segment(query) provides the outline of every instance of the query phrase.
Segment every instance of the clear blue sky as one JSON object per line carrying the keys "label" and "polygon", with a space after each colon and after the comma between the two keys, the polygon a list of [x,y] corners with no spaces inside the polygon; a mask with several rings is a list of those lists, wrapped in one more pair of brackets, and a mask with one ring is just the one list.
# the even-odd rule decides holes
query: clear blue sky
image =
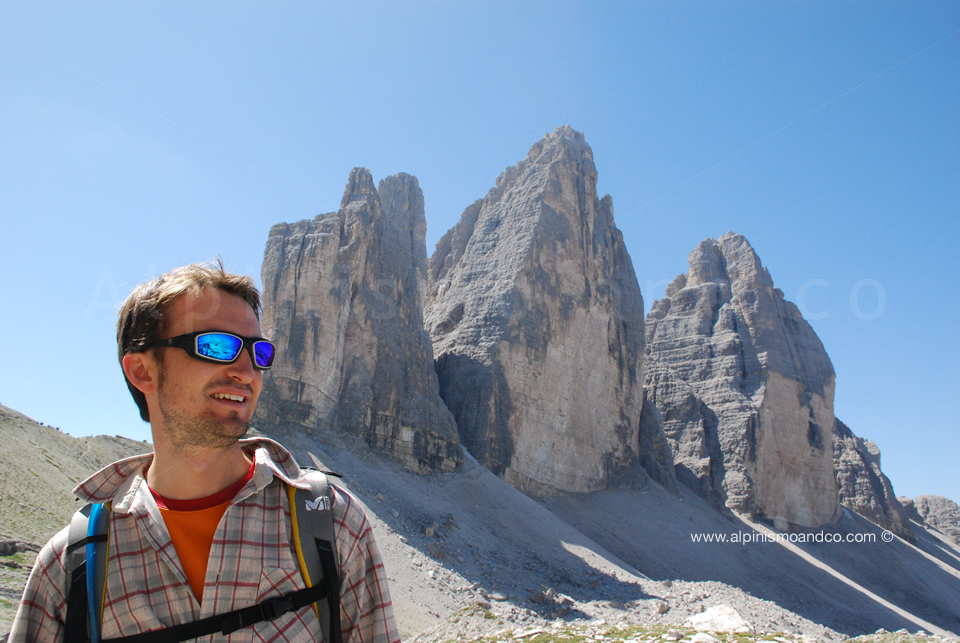
{"label": "clear blue sky", "polygon": [[370,167],[376,180],[402,170],[417,176],[426,197],[428,252],[469,203],[484,195],[504,168],[517,162],[544,133],[566,123],[583,132],[594,149],[601,193],[610,193],[649,310],[700,240],[732,230],[747,236],[787,297],[801,305],[828,350],[837,371],[836,412],[858,434],[877,441],[898,495],[941,494],[960,500],[957,387],[960,262],[960,4],[953,2],[579,3],[558,2],[30,2],[7,0],[0,5],[0,268],[3,308],[0,324],[7,364],[0,374],[0,402],[76,435],[103,433],[148,438],[122,381],[114,350],[115,308],[135,284],[171,268],[220,254],[232,270],[258,275],[269,226],[335,210],[351,167]]}

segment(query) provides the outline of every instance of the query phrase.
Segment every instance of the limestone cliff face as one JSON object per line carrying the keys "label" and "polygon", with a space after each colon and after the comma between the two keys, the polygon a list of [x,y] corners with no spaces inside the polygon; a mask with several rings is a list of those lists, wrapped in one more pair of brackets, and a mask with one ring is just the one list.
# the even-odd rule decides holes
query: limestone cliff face
{"label": "limestone cliff face", "polygon": [[718,240],[706,239],[688,256],[690,270],[668,286],[665,298],[654,303],[646,319],[647,366],[646,385],[648,397],[662,413],[665,432],[672,446],[679,479],[704,497],[736,510],[773,520],[779,526],[815,527],[835,520],[841,514],[833,468],[833,424],[834,369],[821,343],[796,306],[785,300],[745,237],[729,233]]}
{"label": "limestone cliff face", "polygon": [[278,346],[278,360],[264,378],[264,388],[254,425],[265,430],[334,431],[363,438],[373,450],[397,458],[415,472],[451,471],[460,467],[462,453],[453,417],[440,400],[429,335],[423,330],[423,307],[426,267],[424,200],[416,178],[402,173],[385,179],[375,188],[369,170],[356,168],[351,172],[339,211],[291,224],[277,224],[269,233],[262,271],[264,303],[263,330]]}
{"label": "limestone cliff face", "polygon": [[[520,489],[535,495],[563,492],[588,492],[619,484],[641,484],[646,477],[641,460],[640,421],[643,402],[643,304],[632,263],[613,219],[612,199],[596,196],[597,174],[591,149],[580,132],[562,126],[534,145],[525,160],[504,171],[486,197],[468,207],[455,227],[441,239],[429,264],[430,292],[424,321],[433,339],[441,394],[457,421],[462,442],[481,463]],[[649,451],[668,486],[673,478],[669,450]],[[653,441],[663,433],[653,415],[644,436]]]}
{"label": "limestone cliff face", "polygon": [[875,443],[856,436],[849,427],[837,418],[834,429],[833,444],[835,471],[841,504],[857,512],[881,526],[912,542],[914,538],[906,524],[909,519],[907,511],[896,497],[891,484],[880,468],[880,451]]}

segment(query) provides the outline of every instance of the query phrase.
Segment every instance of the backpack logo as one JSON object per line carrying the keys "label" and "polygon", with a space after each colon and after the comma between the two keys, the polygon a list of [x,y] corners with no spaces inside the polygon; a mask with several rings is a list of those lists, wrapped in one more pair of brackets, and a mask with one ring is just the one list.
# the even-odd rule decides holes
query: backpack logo
{"label": "backpack logo", "polygon": [[320,496],[312,501],[308,500],[305,501],[306,511],[319,510],[331,510],[331,505],[329,497],[325,496]]}

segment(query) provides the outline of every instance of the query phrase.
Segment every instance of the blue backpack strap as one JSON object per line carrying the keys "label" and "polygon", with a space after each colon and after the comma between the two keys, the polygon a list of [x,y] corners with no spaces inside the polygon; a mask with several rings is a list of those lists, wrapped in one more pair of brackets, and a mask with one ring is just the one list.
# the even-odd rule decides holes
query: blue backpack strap
{"label": "blue backpack strap", "polygon": [[64,643],[99,643],[109,549],[108,532],[110,509],[108,504],[97,503],[86,505],[74,514],[69,527],[66,557],[66,568],[68,580]]}
{"label": "blue backpack strap", "polygon": [[311,485],[310,490],[287,487],[292,519],[293,536],[301,571],[307,586],[326,585],[326,601],[313,604],[319,618],[325,643],[342,643],[340,616],[340,585],[338,555],[335,543],[332,509],[332,497],[326,475],[320,471],[306,470],[306,476]]}
{"label": "blue backpack strap", "polygon": [[[102,503],[95,503],[92,508],[88,527],[87,542],[85,555],[88,572],[86,578],[88,594],[88,619],[91,643],[100,643],[100,637],[102,625],[102,615],[109,546],[108,524],[110,511],[110,506]],[[102,535],[103,539],[97,538]]]}

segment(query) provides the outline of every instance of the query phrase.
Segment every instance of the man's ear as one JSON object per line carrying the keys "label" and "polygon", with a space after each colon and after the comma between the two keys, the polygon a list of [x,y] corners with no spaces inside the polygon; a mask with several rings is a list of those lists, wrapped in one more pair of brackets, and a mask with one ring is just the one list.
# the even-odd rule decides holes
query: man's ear
{"label": "man's ear", "polygon": [[149,355],[145,353],[129,353],[123,356],[121,363],[123,372],[129,382],[144,394],[156,392],[158,386],[159,370],[157,362]]}

